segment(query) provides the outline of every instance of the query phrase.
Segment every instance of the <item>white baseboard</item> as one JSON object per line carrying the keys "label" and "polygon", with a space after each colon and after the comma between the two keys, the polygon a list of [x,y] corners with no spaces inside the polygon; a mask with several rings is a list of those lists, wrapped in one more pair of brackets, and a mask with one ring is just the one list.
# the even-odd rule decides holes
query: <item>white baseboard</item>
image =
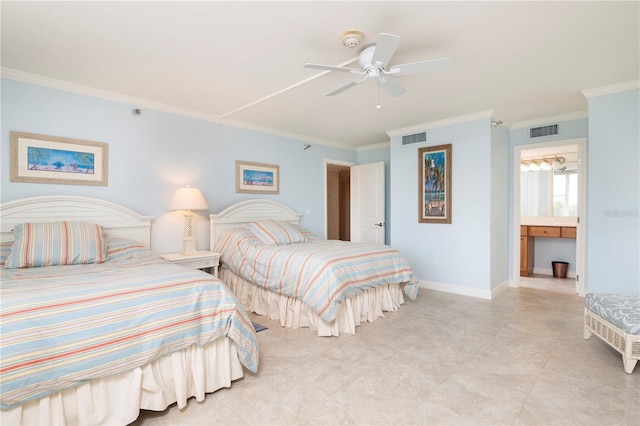
{"label": "white baseboard", "polygon": [[[492,296],[492,291],[488,290],[477,289],[461,286],[431,281],[423,280],[419,280],[419,287],[449,293],[485,299],[491,300]],[[503,282],[498,288],[502,287],[504,284]]]}

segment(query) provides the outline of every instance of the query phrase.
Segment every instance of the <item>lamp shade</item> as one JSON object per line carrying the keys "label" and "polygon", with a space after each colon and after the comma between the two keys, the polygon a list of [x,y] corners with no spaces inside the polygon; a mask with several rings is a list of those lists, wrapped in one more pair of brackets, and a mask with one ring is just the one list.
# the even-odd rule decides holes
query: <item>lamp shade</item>
{"label": "lamp shade", "polygon": [[198,188],[188,187],[180,188],[175,192],[169,206],[169,210],[205,210],[209,208],[200,190]]}

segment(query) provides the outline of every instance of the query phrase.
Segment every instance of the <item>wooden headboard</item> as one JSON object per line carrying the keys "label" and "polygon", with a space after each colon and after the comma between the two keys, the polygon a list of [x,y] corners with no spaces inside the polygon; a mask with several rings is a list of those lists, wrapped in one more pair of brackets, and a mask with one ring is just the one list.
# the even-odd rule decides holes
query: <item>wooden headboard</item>
{"label": "wooden headboard", "polygon": [[0,242],[11,241],[15,238],[12,230],[16,224],[30,222],[80,221],[102,225],[106,236],[125,238],[141,243],[150,249],[151,237],[150,227],[153,216],[143,216],[123,206],[102,200],[78,196],[41,196],[36,197],[20,199],[0,204]]}
{"label": "wooden headboard", "polygon": [[296,212],[284,204],[274,200],[264,199],[253,199],[251,200],[243,201],[228,207],[219,213],[215,214],[210,214],[210,250],[214,251],[216,242],[221,235],[231,229],[239,227],[254,221],[265,220],[273,220],[286,221],[295,224],[299,224],[301,214]]}

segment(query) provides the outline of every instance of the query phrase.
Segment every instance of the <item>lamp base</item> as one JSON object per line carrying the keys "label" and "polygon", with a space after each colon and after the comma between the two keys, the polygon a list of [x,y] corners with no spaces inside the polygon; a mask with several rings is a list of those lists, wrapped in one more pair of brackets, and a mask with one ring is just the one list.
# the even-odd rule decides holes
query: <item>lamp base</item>
{"label": "lamp base", "polygon": [[198,252],[196,248],[196,239],[195,237],[191,238],[184,237],[182,241],[183,241],[181,255],[193,255],[198,254]]}

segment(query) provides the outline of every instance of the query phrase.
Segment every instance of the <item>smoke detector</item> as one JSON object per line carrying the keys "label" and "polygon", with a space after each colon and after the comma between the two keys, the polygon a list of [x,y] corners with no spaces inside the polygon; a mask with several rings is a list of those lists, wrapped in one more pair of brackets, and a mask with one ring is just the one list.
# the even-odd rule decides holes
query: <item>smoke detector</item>
{"label": "smoke detector", "polygon": [[361,43],[363,38],[363,34],[361,32],[352,30],[345,32],[342,36],[342,44],[347,47],[351,49],[358,47]]}

